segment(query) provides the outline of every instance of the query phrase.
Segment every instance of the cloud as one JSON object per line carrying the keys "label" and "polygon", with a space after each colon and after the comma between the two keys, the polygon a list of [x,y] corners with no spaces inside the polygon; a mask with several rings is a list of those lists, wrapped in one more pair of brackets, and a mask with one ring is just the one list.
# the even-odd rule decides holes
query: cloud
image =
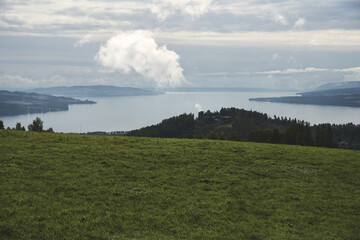
{"label": "cloud", "polygon": [[270,75],[267,77],[274,75],[296,74],[304,73],[323,72],[343,73],[347,74],[348,73],[360,73],[360,67],[349,68],[341,69],[329,69],[321,68],[307,67],[309,68],[298,69],[292,68],[281,70],[262,71],[260,72],[223,72],[213,73],[199,74],[195,74],[201,76],[201,75],[206,76],[215,76],[234,75]]}
{"label": "cloud", "polygon": [[272,56],[272,60],[277,60],[279,57],[278,53],[274,53]]}
{"label": "cloud", "polygon": [[353,73],[344,75],[344,81],[360,81],[360,72],[351,72]]}
{"label": "cloud", "polygon": [[171,87],[180,85],[186,81],[183,75],[183,70],[179,63],[180,56],[175,52],[167,49],[165,45],[159,47],[155,41],[152,32],[144,30],[137,30],[118,33],[117,35],[109,39],[106,44],[101,46],[95,58],[100,63],[105,67],[107,67],[128,74],[132,71],[134,71],[142,75],[155,81],[158,87]]}
{"label": "cloud", "polygon": [[286,19],[283,15],[277,14],[275,14],[274,17],[274,21],[277,22],[281,23],[283,25],[288,25],[288,23]]}
{"label": "cloud", "polygon": [[360,67],[352,67],[354,68],[337,69],[333,70],[333,72],[340,73],[342,73],[344,76],[344,81],[360,81]]}
{"label": "cloud", "polygon": [[29,78],[18,75],[1,75],[0,78],[0,85],[5,86],[27,86],[32,84],[36,82],[35,81]]}
{"label": "cloud", "polygon": [[45,86],[51,85],[51,86],[55,85],[59,85],[67,83],[67,79],[59,75],[54,75],[50,77],[46,78],[39,78],[35,79],[18,75],[0,75],[0,86],[11,87],[27,87],[41,84],[42,86],[47,85]]}
{"label": "cloud", "polygon": [[316,31],[278,31],[274,32],[254,31],[233,32],[229,33],[223,32],[199,31],[195,32],[183,31],[174,32],[166,31],[159,31],[156,36],[163,41],[171,43],[186,45],[210,45],[227,46],[231,45],[242,46],[260,46],[269,47],[279,46],[283,47],[288,46],[322,46],[323,48],[328,47],[332,50],[336,47],[352,47],[358,49],[360,46],[360,30],[318,30]]}
{"label": "cloud", "polygon": [[151,8],[152,13],[154,13],[160,20],[164,20],[171,15],[176,14],[174,13],[179,12],[182,14],[191,16],[191,18],[196,19],[208,12],[212,4],[212,0],[153,0],[153,4]]}
{"label": "cloud", "polygon": [[311,68],[297,69],[291,69],[279,70],[267,71],[261,72],[257,72],[257,74],[291,74],[304,73],[315,72],[319,72],[328,71],[328,69],[323,69],[315,68],[309,67]]}
{"label": "cloud", "polygon": [[202,106],[198,103],[195,104],[195,110],[196,108],[197,112],[203,111]]}
{"label": "cloud", "polygon": [[320,44],[317,39],[311,39],[310,44],[310,45],[315,46],[319,46]]}
{"label": "cloud", "polygon": [[338,69],[334,70],[334,72],[339,72],[348,73],[352,73],[359,72],[360,74],[360,67],[354,67],[354,68]]}
{"label": "cloud", "polygon": [[81,47],[85,44],[89,42],[90,42],[91,38],[92,38],[92,34],[86,34],[84,37],[77,41],[74,45],[74,47]]}
{"label": "cloud", "polygon": [[306,22],[307,21],[303,18],[299,18],[296,22],[295,21],[294,28],[299,28],[303,27]]}

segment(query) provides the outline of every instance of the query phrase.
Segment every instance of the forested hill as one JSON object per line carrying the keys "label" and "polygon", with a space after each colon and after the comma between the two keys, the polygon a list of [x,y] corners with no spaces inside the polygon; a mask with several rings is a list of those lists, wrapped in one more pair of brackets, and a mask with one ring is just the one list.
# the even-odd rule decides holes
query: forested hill
{"label": "forested hill", "polygon": [[164,93],[157,91],[137,88],[125,87],[120,87],[105,85],[95,85],[91,86],[77,86],[65,87],[65,86],[45,88],[38,88],[29,90],[29,91],[41,94],[50,94],[58,96],[77,97],[112,97],[135,96],[144,96],[159,95]]}
{"label": "forested hill", "polygon": [[337,125],[323,124],[312,126],[308,123],[295,119],[279,117],[275,116],[271,117],[269,115],[253,111],[248,111],[243,109],[229,108],[223,108],[219,111],[211,112],[199,112],[197,119],[193,114],[184,114],[164,120],[158,124],[128,132],[127,135],[132,136],[175,138],[198,138],[221,139],[240,141],[241,140],[257,142],[280,143],[299,145],[331,147],[336,147],[360,149],[360,125],[349,124],[343,125]]}
{"label": "forested hill", "polygon": [[79,100],[71,98],[63,97],[57,97],[53,96],[34,93],[18,92],[13,92],[2,90],[0,92],[0,116],[8,116],[25,114],[34,113],[40,113],[56,111],[64,111],[68,110],[68,104],[93,104],[96,102],[86,100],[86,101]]}
{"label": "forested hill", "polygon": [[244,138],[249,130],[263,129],[266,128],[283,130],[292,123],[292,119],[281,119],[276,117],[276,119],[271,119],[268,115],[253,111],[249,111],[241,109],[231,108],[223,108],[219,111],[211,112],[210,111],[204,112],[202,111],[198,113],[198,117],[196,119],[193,114],[184,114],[164,120],[159,124],[143,128],[129,132],[128,134],[134,136],[163,137],[192,137],[200,138],[207,137],[211,134],[215,134],[219,136],[225,137],[231,134],[235,131],[239,137]]}

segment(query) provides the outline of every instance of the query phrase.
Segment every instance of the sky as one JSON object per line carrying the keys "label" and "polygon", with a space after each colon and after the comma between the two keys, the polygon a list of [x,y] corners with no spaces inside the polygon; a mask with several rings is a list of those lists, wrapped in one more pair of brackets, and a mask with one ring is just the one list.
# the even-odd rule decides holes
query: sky
{"label": "sky", "polygon": [[101,0],[0,0],[0,89],[21,89],[39,87],[105,84],[114,86],[155,88],[188,87],[236,87],[305,90],[310,90],[327,83],[350,81],[360,81],[360,0],[251,0],[247,1],[229,0],[135,0],[129,1]]}

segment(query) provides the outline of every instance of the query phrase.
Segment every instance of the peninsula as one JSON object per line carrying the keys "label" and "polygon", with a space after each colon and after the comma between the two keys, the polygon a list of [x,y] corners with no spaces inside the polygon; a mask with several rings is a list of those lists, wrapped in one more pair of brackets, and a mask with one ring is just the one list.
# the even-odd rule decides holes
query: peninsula
{"label": "peninsula", "polygon": [[10,116],[26,114],[39,113],[51,112],[58,111],[67,111],[70,104],[94,104],[97,102],[86,100],[85,101],[72,98],[64,97],[59,97],[48,95],[34,93],[20,92],[13,92],[4,90],[0,90],[0,116]]}

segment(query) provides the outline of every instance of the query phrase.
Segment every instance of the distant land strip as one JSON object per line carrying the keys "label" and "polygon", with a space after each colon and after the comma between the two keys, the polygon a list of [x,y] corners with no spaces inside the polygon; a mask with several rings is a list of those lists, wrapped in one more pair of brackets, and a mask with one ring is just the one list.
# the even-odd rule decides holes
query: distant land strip
{"label": "distant land strip", "polygon": [[45,88],[37,88],[29,90],[28,92],[33,92],[41,94],[49,94],[57,96],[76,97],[117,97],[140,96],[151,96],[164,94],[163,92],[156,90],[145,89],[128,87],[120,87],[108,85],[93,85],[91,86],[74,86],[68,87],[64,86]]}
{"label": "distant land strip", "polygon": [[72,98],[64,97],[59,97],[41,94],[34,93],[18,92],[13,92],[2,90],[0,93],[0,116],[12,116],[25,114],[40,113],[52,112],[59,111],[67,111],[70,104],[95,104],[96,102],[88,100],[80,100]]}
{"label": "distant land strip", "polygon": [[248,99],[251,101],[268,102],[282,103],[297,104],[320,105],[334,106],[353,107],[360,107],[360,94],[356,94],[354,95],[348,95],[326,96],[297,96],[281,97],[259,98],[252,98]]}

